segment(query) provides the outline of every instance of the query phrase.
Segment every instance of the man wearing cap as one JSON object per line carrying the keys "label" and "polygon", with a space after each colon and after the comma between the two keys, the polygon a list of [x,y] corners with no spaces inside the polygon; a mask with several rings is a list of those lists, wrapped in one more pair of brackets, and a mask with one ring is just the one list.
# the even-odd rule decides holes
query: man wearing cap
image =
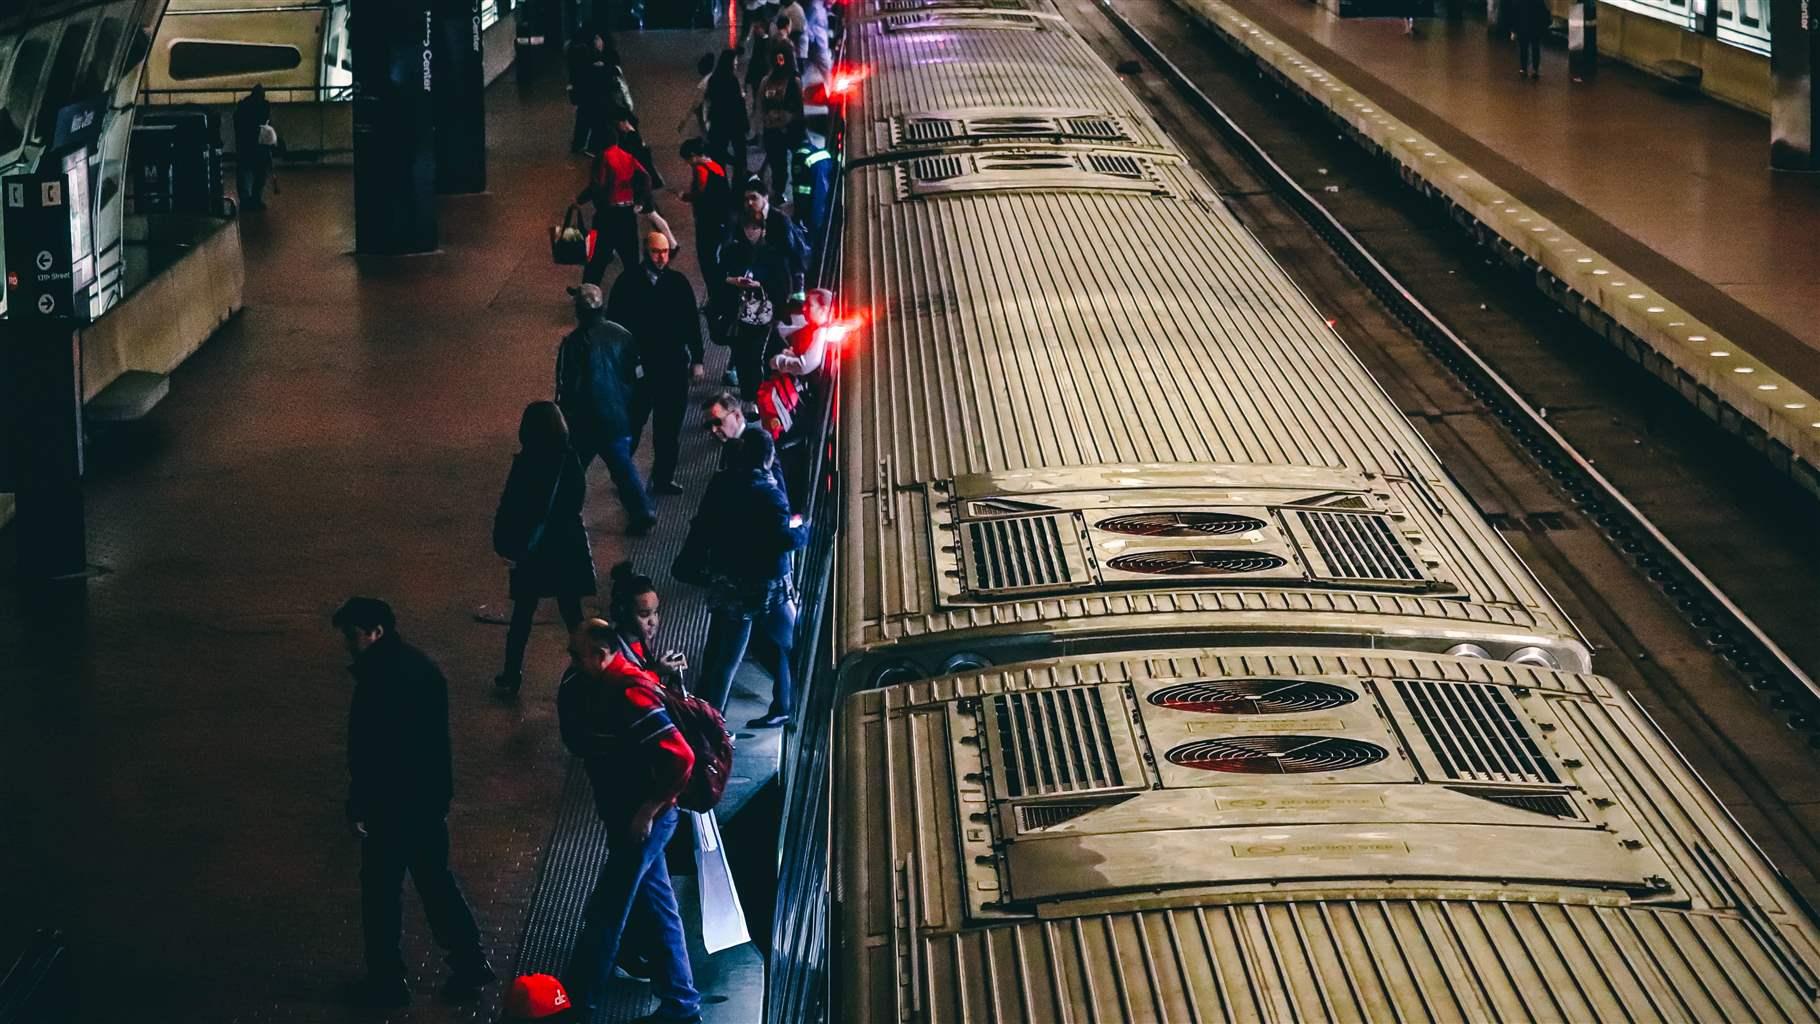
{"label": "man wearing cap", "polygon": [[350,709],[348,760],[351,778],[346,810],[351,830],[362,843],[361,889],[367,975],[348,992],[356,1003],[376,1007],[402,1007],[411,1001],[400,944],[402,927],[401,888],[407,872],[413,879],[436,942],[445,950],[452,972],[441,991],[444,999],[460,1002],[477,998],[481,989],[496,980],[482,947],[478,925],[448,865],[449,839],[446,820],[453,792],[446,682],[438,667],[421,651],[401,639],[390,605],[375,598],[353,597],[334,614],[331,624],[343,634],[356,683]]}
{"label": "man wearing cap", "polygon": [[651,419],[654,454],[650,491],[657,494],[682,494],[682,489],[675,481],[680,433],[691,380],[702,380],[704,351],[698,302],[689,280],[670,266],[671,243],[663,233],[651,232],[645,239],[645,262],[622,272],[613,287],[607,308],[609,318],[629,330],[637,346],[640,371],[632,402],[630,428],[634,452],[646,420]]}
{"label": "man wearing cap", "polygon": [[632,410],[638,358],[635,341],[624,327],[606,318],[604,295],[598,285],[584,284],[572,290],[577,327],[560,342],[556,363],[556,401],[569,425],[572,446],[585,470],[597,455],[607,466],[627,518],[627,534],[641,537],[657,522],[654,508],[633,461],[633,431]]}
{"label": "man wearing cap", "polygon": [[699,1022],[701,998],[694,985],[689,953],[664,851],[679,822],[676,802],[694,765],[694,753],[666,711],[659,682],[644,651],[627,643],[615,625],[593,618],[576,631],[571,640],[572,664],[558,688],[559,730],[569,751],[582,759],[592,787],[597,813],[606,827],[608,855],[585,906],[582,923],[564,978],[570,995],[588,1020],[611,980],[627,926],[635,912],[639,915],[641,936],[651,945],[652,990],[660,1002],[657,1012],[641,1021]]}

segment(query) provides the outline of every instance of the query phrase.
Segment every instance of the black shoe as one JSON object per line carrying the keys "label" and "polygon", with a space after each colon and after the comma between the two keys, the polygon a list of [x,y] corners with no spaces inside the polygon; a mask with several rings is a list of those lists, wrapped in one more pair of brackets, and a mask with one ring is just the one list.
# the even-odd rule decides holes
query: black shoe
{"label": "black shoe", "polygon": [[762,717],[751,720],[746,723],[748,728],[778,728],[790,722],[790,715],[779,713],[769,713]]}
{"label": "black shoe", "polygon": [[650,983],[654,972],[653,966],[647,958],[633,954],[628,954],[615,961],[615,971],[617,977],[639,983]]}
{"label": "black shoe", "polygon": [[643,537],[650,533],[657,523],[657,519],[653,517],[645,519],[632,521],[626,526],[625,535],[632,537]]}
{"label": "black shoe", "polygon": [[440,990],[439,995],[443,1001],[451,1003],[464,1003],[476,1000],[480,997],[482,989],[498,981],[497,975],[486,961],[482,960],[479,964],[454,970]]}
{"label": "black shoe", "polygon": [[502,699],[515,699],[522,684],[522,675],[517,673],[500,673],[493,681],[494,695]]}
{"label": "black shoe", "polygon": [[652,483],[651,489],[653,493],[664,495],[680,495],[685,493],[685,488],[671,480]]}
{"label": "black shoe", "polygon": [[403,978],[380,978],[369,976],[345,986],[344,995],[348,1002],[360,1007],[376,1009],[394,1009],[408,1006],[411,1002],[411,992]]}

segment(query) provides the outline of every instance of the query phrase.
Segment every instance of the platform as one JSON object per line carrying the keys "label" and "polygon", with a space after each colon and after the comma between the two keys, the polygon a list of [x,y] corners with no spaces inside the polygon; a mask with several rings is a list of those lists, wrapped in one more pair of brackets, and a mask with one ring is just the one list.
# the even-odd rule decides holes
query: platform
{"label": "platform", "polygon": [[[505,707],[490,697],[505,632],[474,613],[505,601],[506,575],[487,538],[525,402],[550,396],[555,345],[573,321],[565,291],[579,272],[550,265],[546,232],[584,180],[584,162],[566,154],[571,114],[555,62],[523,90],[507,75],[487,91],[491,193],[443,201],[439,255],[387,260],[352,257],[352,174],[344,169],[285,170],[267,210],[239,221],[246,257],[246,310],[172,375],[172,392],[122,441],[92,450],[87,501],[95,576],[74,604],[23,598],[9,577],[0,584],[0,908],[0,948],[10,960],[40,925],[61,928],[71,943],[84,1021],[212,1022],[373,1021],[339,1003],[339,985],[361,970],[356,844],[344,825],[346,721],[351,684],[329,615],[348,594],[383,595],[396,607],[403,635],[436,657],[449,678],[455,766],[453,859],[501,972],[513,971],[570,762],[557,737],[553,686],[565,659],[560,625],[540,625],[532,635],[521,702]],[[659,498],[660,530],[629,542],[605,471],[593,470],[586,515],[600,576],[629,553],[661,582],[669,640],[700,664],[700,595],[667,580],[668,555],[701,495]],[[700,54],[718,46],[716,34],[654,32],[621,41],[658,163],[673,185],[686,182],[674,131]],[[714,1022],[757,1019],[758,955],[750,945],[696,961]],[[410,893],[405,940],[418,1006],[383,1020],[494,1020],[497,1002],[454,1011],[434,1001],[442,967]],[[696,415],[685,421],[683,463],[701,467],[716,454]],[[661,208],[684,243],[680,268],[695,275],[687,207],[666,195]],[[762,769],[776,730],[742,740],[736,770]],[[758,713],[762,700],[732,707],[735,724]],[[639,989],[631,985],[622,1016],[637,1012]]]}
{"label": "platform", "polygon": [[1767,167],[1768,127],[1764,119],[1708,99],[1677,95],[1661,80],[1609,61],[1586,83],[1570,83],[1563,51],[1545,48],[1540,82],[1518,78],[1514,43],[1490,37],[1482,20],[1424,21],[1417,37],[1404,36],[1400,19],[1339,19],[1322,8],[1289,0],[1174,0],[1196,19],[1244,49],[1281,81],[1302,92],[1403,168],[1405,178],[1445,200],[1586,304],[1639,346],[1638,358],[1733,430],[1751,438],[1813,490],[1820,483],[1820,316],[1820,247],[1820,180],[1772,174]]}

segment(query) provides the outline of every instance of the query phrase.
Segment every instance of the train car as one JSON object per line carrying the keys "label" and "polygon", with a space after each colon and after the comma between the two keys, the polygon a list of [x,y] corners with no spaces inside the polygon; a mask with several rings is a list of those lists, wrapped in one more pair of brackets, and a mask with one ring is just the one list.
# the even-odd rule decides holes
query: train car
{"label": "train car", "polygon": [[861,692],[841,714],[833,1019],[844,1023],[1072,1021],[1813,1021],[1820,1017],[1820,933],[1794,893],[1633,703],[1604,678],[1479,659],[1326,648],[1151,651],[1031,663]]}
{"label": "train car", "polygon": [[147,65],[144,88],[153,93],[177,93],[187,102],[230,102],[262,83],[277,102],[314,102],[321,98],[349,98],[345,91],[352,85],[352,62],[349,50],[347,0],[170,0]]}
{"label": "train car", "polygon": [[[842,301],[870,318],[841,357],[832,487],[842,497],[828,635],[787,766],[783,861],[769,1000],[772,1020],[827,1019],[830,870],[841,872],[835,900],[887,900],[886,917],[923,906],[931,884],[987,916],[1056,900],[1086,911],[1143,890],[1214,891],[1225,883],[1194,866],[1182,883],[1149,862],[1160,827],[1124,844],[1036,847],[1057,854],[1025,879],[1076,870],[1077,881],[1019,891],[991,848],[1016,832],[990,829],[991,809],[928,787],[891,812],[911,818],[950,804],[956,846],[903,874],[854,875],[867,852],[850,837],[832,851],[830,828],[882,828],[851,792],[830,806],[833,765],[902,754],[834,708],[922,679],[1068,656],[1139,657],[1152,648],[1321,649],[1497,673],[1589,671],[1589,651],[1570,621],[1451,480],[1429,447],[1321,316],[1086,43],[1040,0],[962,4],[880,0],[853,12],[843,57],[869,74],[847,106]],[[835,1019],[850,1020],[896,976],[906,979],[897,1018],[1061,1019],[1078,989],[1054,988],[1047,1003],[980,1004],[970,979],[942,1004],[930,971],[969,976],[1001,939],[1031,957],[1030,932],[988,932],[984,947],[944,946],[945,963],[917,959],[933,945],[885,939],[841,921]],[[1437,784],[1422,799],[1446,803],[1467,828],[1444,831],[1453,854],[1513,837],[1569,843],[1586,862],[1521,884],[1558,885],[1562,907],[1657,898],[1592,852],[1597,836],[1491,828],[1533,812]],[[1434,869],[1447,853],[1427,844],[1418,858],[1310,838],[1307,857],[1336,879]],[[1384,735],[1372,782],[1419,785],[1423,768]],[[1083,1003],[1120,998],[1124,981],[1086,964],[1047,965],[1057,985],[1114,985]],[[1023,753],[1079,768],[1092,734],[1062,731]],[[1257,857],[1245,894],[1295,875],[1294,857]],[[1134,749],[1118,777],[1141,790],[1164,784],[1133,767],[1177,749]],[[1812,950],[1807,945],[1764,953],[1779,970],[1799,971]],[[1180,1003],[1155,1002],[1112,1019],[1174,1019]],[[1373,702],[1348,711],[1340,736],[1363,736]],[[1685,871],[1649,874],[1682,896],[1699,880]],[[1275,1015],[1295,979],[1259,982]],[[1090,710],[1076,700],[1055,710],[1083,729]],[[952,915],[929,925],[929,937],[968,926]],[[854,974],[889,942],[894,961]],[[1580,898],[1586,881],[1610,886],[1602,902]],[[937,827],[912,840],[936,852]],[[988,906],[1006,889],[1026,903]],[[987,999],[1011,991],[992,979]],[[1213,836],[1183,832],[1190,847]]]}

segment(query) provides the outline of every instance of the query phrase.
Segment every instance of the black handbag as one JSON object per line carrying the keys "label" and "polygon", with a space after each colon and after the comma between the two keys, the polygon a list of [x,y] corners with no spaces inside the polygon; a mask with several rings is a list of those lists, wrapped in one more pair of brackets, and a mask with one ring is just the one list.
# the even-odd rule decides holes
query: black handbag
{"label": "black handbag", "polygon": [[597,231],[585,227],[580,206],[570,204],[561,224],[550,228],[550,239],[552,259],[558,265],[586,265],[593,257],[597,241]]}

